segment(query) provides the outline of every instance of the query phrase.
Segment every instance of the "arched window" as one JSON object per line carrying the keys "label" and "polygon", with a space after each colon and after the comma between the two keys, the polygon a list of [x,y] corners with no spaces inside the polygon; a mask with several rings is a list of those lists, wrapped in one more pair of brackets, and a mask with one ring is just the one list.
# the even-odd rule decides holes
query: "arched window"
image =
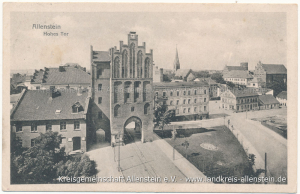
{"label": "arched window", "polygon": [[119,78],[120,76],[120,61],[119,57],[115,57],[114,64],[114,78]]}
{"label": "arched window", "polygon": [[150,59],[147,57],[145,60],[145,72],[144,76],[145,78],[149,78],[150,76],[149,77],[150,73]]}
{"label": "arched window", "polygon": [[120,105],[116,105],[114,108],[114,117],[116,117],[120,116]]}
{"label": "arched window", "polygon": [[143,70],[142,66],[143,56],[142,51],[139,51],[137,55],[137,76],[138,78],[142,78]]}
{"label": "arched window", "polygon": [[150,106],[149,103],[146,103],[144,106],[144,113],[145,115],[149,114],[150,110]]}
{"label": "arched window", "polygon": [[128,63],[127,65],[128,61],[128,54],[127,50],[124,50],[122,56],[122,78],[127,78],[128,70]]}
{"label": "arched window", "polygon": [[130,77],[133,78],[135,77],[135,45],[133,42],[130,46]]}

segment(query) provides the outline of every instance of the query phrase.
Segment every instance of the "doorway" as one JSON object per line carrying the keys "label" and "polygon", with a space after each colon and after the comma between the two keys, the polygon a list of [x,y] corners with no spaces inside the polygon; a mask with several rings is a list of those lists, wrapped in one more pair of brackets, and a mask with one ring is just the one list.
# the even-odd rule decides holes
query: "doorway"
{"label": "doorway", "polygon": [[73,137],[73,151],[78,150],[82,149],[81,148],[81,137]]}

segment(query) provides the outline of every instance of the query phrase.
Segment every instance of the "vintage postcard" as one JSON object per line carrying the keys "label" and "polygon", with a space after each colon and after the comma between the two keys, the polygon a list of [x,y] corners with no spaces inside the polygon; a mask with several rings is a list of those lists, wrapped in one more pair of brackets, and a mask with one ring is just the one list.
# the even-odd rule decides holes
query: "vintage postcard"
{"label": "vintage postcard", "polygon": [[99,3],[4,3],[3,66],[3,191],[107,191],[142,192],[277,192],[296,193],[297,173],[297,55],[298,38],[297,5],[287,4],[219,4]]}

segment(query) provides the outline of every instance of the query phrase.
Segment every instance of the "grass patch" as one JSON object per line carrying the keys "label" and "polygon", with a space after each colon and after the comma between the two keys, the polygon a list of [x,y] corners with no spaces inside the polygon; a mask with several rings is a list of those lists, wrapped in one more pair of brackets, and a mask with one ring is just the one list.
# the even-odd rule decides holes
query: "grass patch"
{"label": "grass patch", "polygon": [[[204,128],[196,129],[187,129],[182,131],[186,131],[180,135],[185,134],[185,138],[177,138],[174,140],[170,138],[165,140],[172,146],[176,145],[176,149],[183,157],[187,156],[187,158],[191,163],[208,177],[216,177],[221,176],[226,177],[230,177],[232,176],[240,178],[246,175],[253,176],[253,171],[250,163],[248,157],[240,144],[235,137],[230,131],[229,129],[222,126],[219,126],[209,130]],[[180,146],[186,139],[189,143],[189,146],[186,150],[184,146]],[[211,145],[217,149],[207,149],[206,146],[202,146],[200,144]]]}

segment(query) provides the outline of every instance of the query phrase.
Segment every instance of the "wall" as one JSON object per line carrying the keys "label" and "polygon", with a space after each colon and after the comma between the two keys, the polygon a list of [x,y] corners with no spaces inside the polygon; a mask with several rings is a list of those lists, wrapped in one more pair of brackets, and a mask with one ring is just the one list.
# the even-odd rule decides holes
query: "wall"
{"label": "wall", "polygon": [[[86,140],[83,140],[84,138],[86,139],[86,124],[85,120],[82,119],[78,120],[61,120],[66,122],[66,130],[62,131],[60,129],[60,120],[42,121],[27,121],[21,122],[22,126],[22,132],[16,132],[16,131],[16,127],[15,124],[19,122],[12,122],[12,132],[15,132],[17,137],[19,137],[22,139],[22,143],[23,147],[31,147],[31,139],[33,139],[41,135],[39,134],[41,133],[45,133],[46,131],[46,123],[48,123],[52,125],[52,131],[54,132],[58,132],[61,136],[67,138],[62,142],[61,146],[65,146],[66,150],[67,153],[73,151],[73,145],[72,138],[75,137],[81,137],[81,150],[85,152],[86,150]],[[37,132],[31,132],[31,123],[33,122],[37,124]],[[80,121],[80,130],[78,129],[74,130],[74,121]]]}

